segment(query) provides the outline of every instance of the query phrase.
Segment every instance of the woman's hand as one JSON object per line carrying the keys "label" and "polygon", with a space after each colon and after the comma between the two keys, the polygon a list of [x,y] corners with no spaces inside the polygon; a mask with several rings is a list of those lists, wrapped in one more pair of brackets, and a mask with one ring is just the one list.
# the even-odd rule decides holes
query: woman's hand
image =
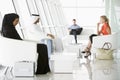
{"label": "woman's hand", "polygon": [[99,29],[100,23],[97,23],[97,34],[100,35],[100,33]]}
{"label": "woman's hand", "polygon": [[53,40],[55,38],[54,35],[50,34],[47,34],[47,36],[51,37]]}
{"label": "woman's hand", "polygon": [[100,25],[100,23],[97,23],[97,27],[101,26]]}

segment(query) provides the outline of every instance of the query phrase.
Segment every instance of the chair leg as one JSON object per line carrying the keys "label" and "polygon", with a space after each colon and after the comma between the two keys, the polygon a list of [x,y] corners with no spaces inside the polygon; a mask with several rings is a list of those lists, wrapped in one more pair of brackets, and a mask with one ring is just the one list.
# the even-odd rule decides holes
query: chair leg
{"label": "chair leg", "polygon": [[96,57],[96,53],[93,53],[93,64],[95,61]]}
{"label": "chair leg", "polygon": [[6,67],[4,70],[3,74],[6,75],[9,68],[10,67]]}
{"label": "chair leg", "polygon": [[10,67],[10,71],[12,77],[13,75],[13,67]]}

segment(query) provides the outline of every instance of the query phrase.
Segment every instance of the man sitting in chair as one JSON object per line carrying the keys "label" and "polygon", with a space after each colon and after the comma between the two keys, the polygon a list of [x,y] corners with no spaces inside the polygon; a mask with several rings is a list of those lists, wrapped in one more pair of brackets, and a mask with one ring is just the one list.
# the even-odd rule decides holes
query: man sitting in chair
{"label": "man sitting in chair", "polygon": [[69,32],[70,35],[74,35],[75,41],[76,45],[77,43],[77,35],[80,35],[83,29],[84,28],[82,28],[78,25],[76,23],[76,19],[73,19],[73,25],[72,25],[68,28]]}

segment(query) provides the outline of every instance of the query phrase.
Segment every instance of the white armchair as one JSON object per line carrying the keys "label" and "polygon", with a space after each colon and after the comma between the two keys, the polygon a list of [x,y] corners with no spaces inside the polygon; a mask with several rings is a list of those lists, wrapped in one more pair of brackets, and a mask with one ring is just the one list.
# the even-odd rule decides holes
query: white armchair
{"label": "white armchair", "polygon": [[0,64],[7,66],[11,66],[12,67],[13,66],[15,62],[20,61],[24,61],[22,60],[27,61],[34,61],[34,63],[37,59],[37,49],[36,51],[37,47],[36,49],[37,43],[25,41],[11,39],[5,38],[1,36],[0,37]]}
{"label": "white armchair", "polygon": [[105,42],[110,42],[112,45],[111,49],[114,50],[116,50],[118,47],[118,33],[114,33],[110,35],[98,36],[93,38],[93,42],[92,47],[93,48],[92,51],[94,53],[96,53],[96,50],[94,49],[101,48],[102,48]]}

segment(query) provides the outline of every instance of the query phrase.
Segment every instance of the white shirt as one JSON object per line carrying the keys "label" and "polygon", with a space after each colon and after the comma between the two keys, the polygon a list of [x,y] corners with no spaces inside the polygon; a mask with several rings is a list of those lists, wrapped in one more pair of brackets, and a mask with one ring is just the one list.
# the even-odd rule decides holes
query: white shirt
{"label": "white shirt", "polygon": [[27,31],[27,35],[29,40],[40,41],[42,40],[40,39],[47,38],[47,34],[42,31],[41,27],[37,24],[33,24],[28,27],[29,29]]}
{"label": "white shirt", "polygon": [[68,28],[69,29],[76,29],[80,28],[80,26],[76,24],[77,25],[73,25]]}

